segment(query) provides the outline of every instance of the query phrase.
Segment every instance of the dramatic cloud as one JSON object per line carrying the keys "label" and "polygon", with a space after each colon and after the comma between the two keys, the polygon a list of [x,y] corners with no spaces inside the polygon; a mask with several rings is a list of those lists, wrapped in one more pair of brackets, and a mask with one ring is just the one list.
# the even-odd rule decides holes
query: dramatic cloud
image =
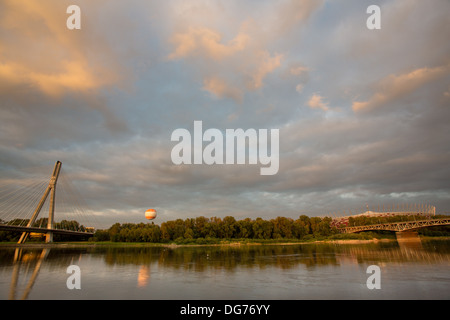
{"label": "dramatic cloud", "polygon": [[[64,2],[55,3],[47,1],[35,2],[37,1],[18,0],[20,1],[6,1],[3,5],[0,23],[3,35],[2,40],[3,49],[0,53],[3,61],[0,65],[0,79],[13,85],[26,85],[30,87],[37,88],[45,94],[52,96],[60,95],[66,92],[84,92],[108,85],[117,84],[121,74],[117,64],[104,63],[110,59],[100,60],[88,54],[89,51],[104,51],[105,47],[97,40],[85,33],[81,35],[64,28],[67,16],[65,12],[66,8]],[[90,50],[86,51],[86,46],[90,46]]]}
{"label": "dramatic cloud", "polygon": [[405,74],[397,75],[391,75],[386,78],[381,80],[377,86],[379,89],[368,101],[362,102],[354,102],[352,108],[355,112],[364,111],[370,111],[377,108],[383,107],[387,107],[392,100],[400,98],[407,95],[421,87],[431,82],[441,79],[442,77],[450,75],[450,65],[433,68],[421,68]]}
{"label": "dramatic cloud", "polygon": [[[264,217],[339,214],[370,206],[404,203],[425,203],[436,205],[438,212],[448,212],[450,205],[449,167],[450,69],[448,32],[450,1],[386,0],[380,2],[382,22],[381,30],[370,30],[366,27],[368,0],[330,1],[306,0],[217,1],[189,0],[150,1],[78,0],[82,15],[81,30],[68,30],[66,26],[68,0],[0,0],[0,183],[3,188],[12,182],[27,181],[37,171],[46,179],[56,159],[63,162],[63,177],[73,182],[92,213],[107,227],[114,222],[142,222],[144,209],[152,207],[158,211],[158,222],[180,218],[207,216]],[[182,127],[192,132],[195,119],[203,121],[204,129],[280,129],[279,171],[274,176],[260,176],[260,165],[176,165],[171,162],[172,132]]]}
{"label": "dramatic cloud", "polygon": [[[208,91],[215,96],[219,98],[225,97],[234,99],[237,102],[242,102],[242,98],[244,94],[243,85],[249,90],[256,90],[261,88],[265,77],[276,69],[281,65],[282,54],[271,55],[267,50],[261,48],[261,44],[249,35],[241,31],[231,40],[227,44],[222,43],[222,35],[216,31],[206,28],[191,28],[186,31],[181,33],[177,33],[171,37],[170,41],[175,47],[172,53],[169,54],[168,59],[173,60],[185,58],[194,60],[197,65],[203,64],[207,60],[208,69],[200,65],[204,84],[203,89]],[[238,83],[237,86],[228,84],[233,81]],[[216,64],[221,62],[221,66]]]}

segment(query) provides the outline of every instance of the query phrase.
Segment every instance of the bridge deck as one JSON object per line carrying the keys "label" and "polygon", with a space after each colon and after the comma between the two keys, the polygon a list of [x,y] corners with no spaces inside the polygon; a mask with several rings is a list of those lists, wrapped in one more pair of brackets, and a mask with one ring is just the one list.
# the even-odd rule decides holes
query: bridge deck
{"label": "bridge deck", "polygon": [[70,235],[85,236],[93,236],[93,233],[89,232],[75,231],[59,229],[49,229],[36,227],[32,227],[20,226],[10,225],[0,224],[0,230],[11,231],[25,232],[42,233],[46,233],[51,232],[54,234]]}
{"label": "bridge deck", "polygon": [[365,231],[378,230],[383,230],[399,232],[408,230],[412,230],[426,227],[435,226],[450,225],[450,218],[444,218],[440,219],[430,219],[410,221],[400,222],[386,223],[371,225],[356,226],[339,228],[342,233],[352,233]]}

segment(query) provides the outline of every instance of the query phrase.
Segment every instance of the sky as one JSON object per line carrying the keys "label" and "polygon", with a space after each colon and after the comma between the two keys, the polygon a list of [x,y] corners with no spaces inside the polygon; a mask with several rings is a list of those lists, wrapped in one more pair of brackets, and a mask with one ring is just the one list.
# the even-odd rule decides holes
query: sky
{"label": "sky", "polygon": [[[264,218],[338,215],[397,204],[428,204],[436,206],[437,213],[450,212],[450,15],[450,2],[446,0],[328,0],[158,0],[152,1],[0,0],[0,179],[10,181],[23,179],[38,169],[49,175],[57,159],[63,163],[63,171],[77,189],[88,209],[106,227],[116,222],[144,222],[144,210],[154,208],[159,213],[155,223],[182,218],[207,217]],[[175,129],[184,128],[193,133],[194,121],[202,121],[203,129],[279,129],[279,171],[273,175],[260,175],[260,164],[174,164],[170,153],[177,143],[170,139]],[[78,5],[81,12],[81,29],[68,29],[66,23],[71,14],[65,11],[70,4]],[[366,23],[371,14],[365,11],[371,5],[379,5],[381,29],[369,29]]]}

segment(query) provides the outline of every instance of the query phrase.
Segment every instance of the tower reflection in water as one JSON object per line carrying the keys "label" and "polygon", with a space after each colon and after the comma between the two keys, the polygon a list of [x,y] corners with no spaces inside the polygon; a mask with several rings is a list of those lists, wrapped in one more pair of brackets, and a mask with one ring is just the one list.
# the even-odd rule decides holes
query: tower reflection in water
{"label": "tower reflection in water", "polygon": [[[32,270],[32,274],[20,299],[23,300],[27,299],[30,292],[36,280],[42,265],[49,253],[51,249],[45,248],[40,251],[29,251],[25,252],[25,250],[21,248],[16,248],[14,253],[13,270],[11,283],[9,295],[9,300],[16,300],[16,294],[17,286],[19,279],[19,275],[21,274],[21,270],[25,269],[24,276],[26,277],[29,273],[30,270]],[[34,269],[29,269],[33,266],[34,264]]]}

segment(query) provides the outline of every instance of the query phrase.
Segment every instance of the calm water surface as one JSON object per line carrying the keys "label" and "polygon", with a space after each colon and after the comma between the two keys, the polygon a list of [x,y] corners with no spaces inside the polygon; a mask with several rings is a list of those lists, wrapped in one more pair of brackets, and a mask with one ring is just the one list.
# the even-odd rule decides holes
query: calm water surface
{"label": "calm water surface", "polygon": [[[0,247],[0,299],[207,299],[430,299],[450,299],[450,241],[444,240],[426,241],[419,243],[382,242],[370,244],[328,244],[198,247],[113,247],[93,246],[81,248],[27,248],[19,250],[14,247]],[[366,283],[370,275],[366,272],[369,265],[378,265],[381,271],[381,289],[368,290]],[[66,283],[70,275],[66,272],[69,265],[79,265],[81,278],[81,289],[68,290]]]}

